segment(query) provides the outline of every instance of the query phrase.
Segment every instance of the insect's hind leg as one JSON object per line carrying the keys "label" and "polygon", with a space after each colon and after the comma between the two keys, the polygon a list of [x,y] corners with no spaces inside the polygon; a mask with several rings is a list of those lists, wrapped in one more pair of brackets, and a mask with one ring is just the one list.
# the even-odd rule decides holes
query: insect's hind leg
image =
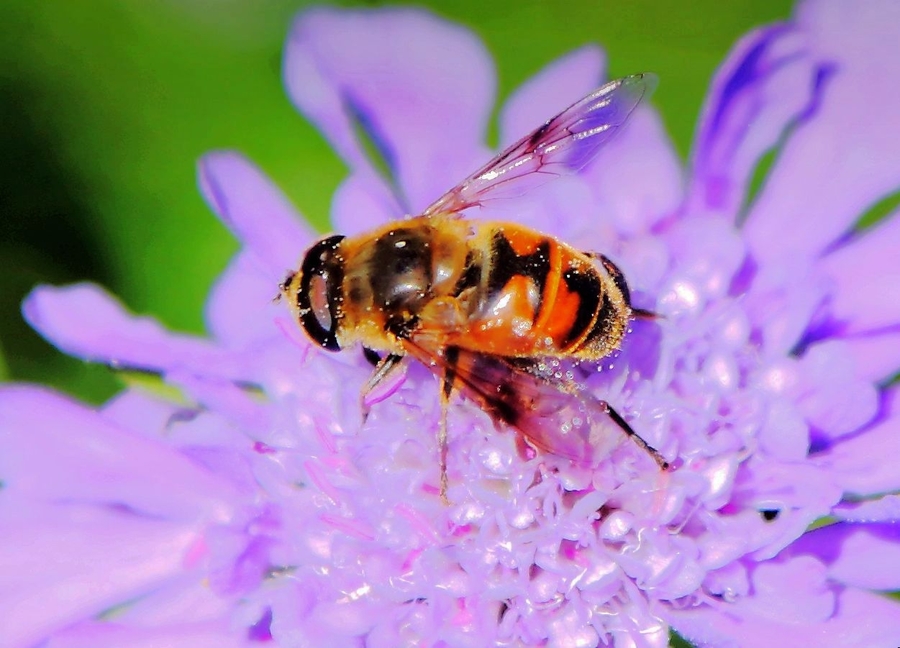
{"label": "insect's hind leg", "polygon": [[657,464],[661,470],[665,471],[669,469],[670,465],[664,458],[659,451],[649,444],[639,435],[634,430],[620,414],[605,401],[600,401],[600,404],[612,421],[643,450],[650,455]]}

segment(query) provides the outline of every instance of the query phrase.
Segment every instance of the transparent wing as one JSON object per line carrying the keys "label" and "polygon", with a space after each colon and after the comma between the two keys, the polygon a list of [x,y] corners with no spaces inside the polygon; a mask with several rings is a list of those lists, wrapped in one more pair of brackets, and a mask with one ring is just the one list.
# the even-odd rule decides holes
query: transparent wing
{"label": "transparent wing", "polygon": [[422,215],[459,212],[481,204],[490,199],[519,195],[555,177],[576,172],[588,163],[597,153],[621,128],[642,99],[652,91],[656,84],[656,77],[651,74],[639,74],[609,82],[548,121],[533,132],[509,147],[426,209]]}
{"label": "transparent wing", "polygon": [[517,429],[536,449],[569,459],[583,466],[593,466],[616,446],[624,435],[610,415],[607,405],[574,385],[553,379],[549,370],[529,361],[482,354],[453,347],[449,349],[431,348],[426,344],[405,340],[405,351],[442,379],[446,374],[452,377],[454,389],[477,404],[495,419]]}

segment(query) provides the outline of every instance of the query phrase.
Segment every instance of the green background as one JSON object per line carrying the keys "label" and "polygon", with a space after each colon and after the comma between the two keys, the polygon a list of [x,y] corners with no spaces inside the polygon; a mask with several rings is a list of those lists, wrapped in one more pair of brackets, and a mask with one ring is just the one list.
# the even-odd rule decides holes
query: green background
{"label": "green background", "polygon": [[[327,229],[330,195],[346,171],[318,132],[293,111],[281,86],[281,47],[293,13],[308,3],[283,0],[44,0],[6,0],[0,9],[4,35],[0,42],[0,251],[0,378],[45,382],[97,403],[114,391],[117,382],[108,370],[65,357],[29,330],[19,315],[20,300],[36,282],[65,283],[89,278],[106,286],[136,312],[152,314],[172,328],[202,333],[202,304],[212,283],[238,246],[205,206],[196,188],[195,162],[202,153],[213,148],[238,148],[262,166],[319,229]],[[476,30],[496,58],[501,99],[550,60],[586,42],[599,42],[608,49],[612,77],[639,71],[655,71],[662,81],[654,97],[682,157],[688,155],[693,128],[710,76],[738,37],[754,26],[789,16],[791,3],[780,0],[693,1],[543,2],[520,0],[429,2],[425,5]]]}

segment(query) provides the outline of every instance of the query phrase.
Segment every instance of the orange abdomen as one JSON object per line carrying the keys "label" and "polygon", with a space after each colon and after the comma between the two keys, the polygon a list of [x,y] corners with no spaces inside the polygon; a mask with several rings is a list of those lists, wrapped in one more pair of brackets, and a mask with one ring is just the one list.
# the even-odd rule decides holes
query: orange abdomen
{"label": "orange abdomen", "polygon": [[604,272],[596,267],[586,255],[545,235],[521,226],[490,222],[479,223],[471,244],[483,250],[489,249],[481,274],[477,300],[470,304],[467,330],[451,343],[471,350],[497,355],[522,357],[569,356],[587,359],[599,359],[617,347],[625,330],[630,310],[615,285]]}

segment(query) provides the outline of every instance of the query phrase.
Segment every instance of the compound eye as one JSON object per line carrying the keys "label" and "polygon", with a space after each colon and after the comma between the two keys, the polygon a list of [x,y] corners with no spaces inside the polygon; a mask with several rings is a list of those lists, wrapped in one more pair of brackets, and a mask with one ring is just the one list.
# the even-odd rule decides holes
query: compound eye
{"label": "compound eye", "polygon": [[322,274],[312,276],[310,280],[309,296],[310,298],[310,307],[315,318],[321,328],[327,331],[331,330],[333,326],[333,320],[329,303],[329,290],[328,274],[324,271]]}
{"label": "compound eye", "polygon": [[341,350],[336,335],[338,330],[343,270],[342,259],[337,252],[338,246],[344,236],[332,236],[317,243],[308,251],[301,268],[301,282],[297,297],[297,303],[301,324],[311,339],[325,349],[333,351]]}

